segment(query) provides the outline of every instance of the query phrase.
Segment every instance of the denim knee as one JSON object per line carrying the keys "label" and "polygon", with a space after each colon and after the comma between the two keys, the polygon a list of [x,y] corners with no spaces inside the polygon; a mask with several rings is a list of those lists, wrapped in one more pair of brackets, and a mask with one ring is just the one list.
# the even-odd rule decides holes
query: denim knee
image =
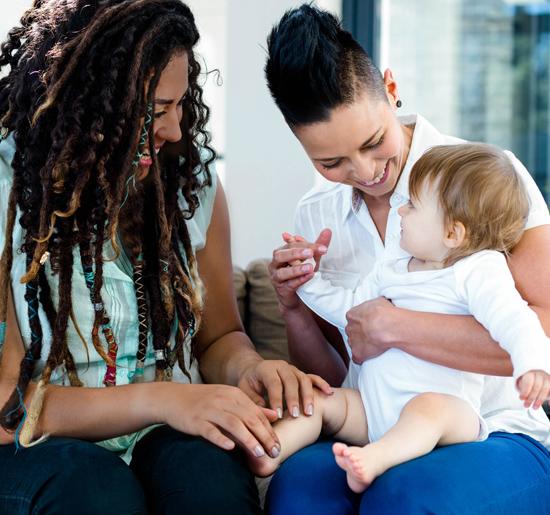
{"label": "denim knee", "polygon": [[118,456],[92,443],[74,439],[62,438],[54,438],[35,447],[20,450],[16,453],[13,446],[5,446],[1,451],[0,458],[3,462],[0,468],[0,512],[15,515],[33,513],[76,513],[84,515],[106,512],[113,512],[131,515],[146,514],[144,495],[139,483],[130,469]]}

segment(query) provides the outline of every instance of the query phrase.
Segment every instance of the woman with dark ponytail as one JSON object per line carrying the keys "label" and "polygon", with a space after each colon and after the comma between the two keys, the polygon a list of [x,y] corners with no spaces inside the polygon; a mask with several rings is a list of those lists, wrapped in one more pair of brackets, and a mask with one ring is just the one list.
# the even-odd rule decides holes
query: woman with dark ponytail
{"label": "woman with dark ponytail", "polygon": [[213,167],[215,156],[206,127],[209,115],[198,80],[201,71],[193,51],[199,37],[192,13],[180,0],[36,0],[1,46],[0,68],[7,70],[0,82],[0,420],[0,513],[233,513],[238,515],[261,512],[255,483],[243,462],[243,453],[278,455],[279,444],[270,426],[285,399],[289,406],[311,405],[313,383],[329,392],[328,384],[285,363],[262,361],[243,331],[233,294],[227,206]]}
{"label": "woman with dark ponytail", "polygon": [[[357,364],[397,348],[419,358],[451,368],[485,374],[481,412],[492,434],[483,442],[442,447],[421,458],[396,466],[378,477],[361,496],[348,489],[345,471],[336,464],[330,440],[315,444],[290,457],[275,474],[270,486],[267,503],[270,515],[470,513],[550,513],[550,425],[542,410],[525,409],[517,397],[510,358],[473,317],[411,311],[393,306],[390,299],[379,298],[354,307],[348,313],[345,335],[315,316],[298,298],[295,290],[313,277],[315,268],[334,285],[353,289],[379,260],[401,256],[399,207],[409,200],[408,182],[412,166],[429,147],[461,143],[465,141],[442,134],[420,115],[396,116],[402,101],[390,69],[381,74],[364,51],[333,15],[308,3],[286,13],[268,37],[267,82],[275,103],[317,170],[326,179],[304,196],[297,207],[295,234],[285,234],[285,244],[276,250],[269,268],[287,327],[289,350],[295,365],[327,379],[333,386],[357,386]],[[545,200],[525,168],[510,151],[506,153],[530,195],[530,211],[521,240],[507,260],[517,287],[550,334],[550,218]]]}

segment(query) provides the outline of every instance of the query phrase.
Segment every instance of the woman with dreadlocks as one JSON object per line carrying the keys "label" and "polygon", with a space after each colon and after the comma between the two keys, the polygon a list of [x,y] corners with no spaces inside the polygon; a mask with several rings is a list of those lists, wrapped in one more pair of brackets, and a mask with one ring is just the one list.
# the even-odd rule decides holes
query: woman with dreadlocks
{"label": "woman with dreadlocks", "polygon": [[[175,513],[259,513],[256,487],[238,452],[224,452],[238,446],[257,456],[279,454],[279,444],[269,423],[282,414],[283,396],[290,411],[312,413],[313,384],[330,393],[328,384],[285,363],[262,361],[242,330],[232,290],[228,216],[223,191],[213,170],[214,155],[206,128],[209,112],[197,80],[201,71],[192,51],[199,37],[191,11],[178,0],[36,0],[1,47],[0,67],[9,67],[9,73],[0,80],[0,248],[0,347],[2,354],[0,373],[0,513]],[[264,393],[271,409],[264,408]]]}

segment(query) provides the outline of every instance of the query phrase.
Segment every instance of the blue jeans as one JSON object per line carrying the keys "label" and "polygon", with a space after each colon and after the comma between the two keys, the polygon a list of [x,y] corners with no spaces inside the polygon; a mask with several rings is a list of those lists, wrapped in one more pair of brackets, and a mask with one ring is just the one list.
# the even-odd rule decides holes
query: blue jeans
{"label": "blue jeans", "polygon": [[493,433],[483,442],[460,444],[438,448],[429,454],[390,469],[376,480],[362,495],[355,495],[347,486],[345,473],[336,465],[331,449],[332,441],[317,443],[297,453],[284,463],[273,478],[268,492],[267,509],[269,515],[357,515],[415,515],[424,514],[445,515],[449,514],[466,515],[482,514],[515,515],[550,515],[550,453],[536,441],[523,434]]}
{"label": "blue jeans", "polygon": [[114,515],[179,514],[240,515],[261,513],[255,482],[239,453],[224,451],[201,439],[182,434],[164,426],[152,431],[137,444],[130,468],[116,455],[92,443],[68,438],[52,438],[44,443],[28,449],[20,449],[16,454],[14,445],[0,446],[0,515],[53,514],[97,515],[102,513]]}

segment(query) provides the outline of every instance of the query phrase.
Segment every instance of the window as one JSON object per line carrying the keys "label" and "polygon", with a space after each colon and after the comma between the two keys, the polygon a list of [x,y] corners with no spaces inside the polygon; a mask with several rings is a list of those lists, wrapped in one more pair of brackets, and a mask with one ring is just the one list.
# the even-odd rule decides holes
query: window
{"label": "window", "polygon": [[[443,132],[471,140],[484,141],[512,150],[531,172],[548,202],[550,198],[550,0],[373,0],[364,3],[357,0],[344,0],[344,20],[365,46],[381,69],[391,68],[397,81],[404,106],[403,112],[419,112]],[[372,41],[358,30],[360,26],[368,26],[377,37]],[[354,12],[362,15],[362,20],[352,18]],[[368,2],[369,12],[364,11]]]}

